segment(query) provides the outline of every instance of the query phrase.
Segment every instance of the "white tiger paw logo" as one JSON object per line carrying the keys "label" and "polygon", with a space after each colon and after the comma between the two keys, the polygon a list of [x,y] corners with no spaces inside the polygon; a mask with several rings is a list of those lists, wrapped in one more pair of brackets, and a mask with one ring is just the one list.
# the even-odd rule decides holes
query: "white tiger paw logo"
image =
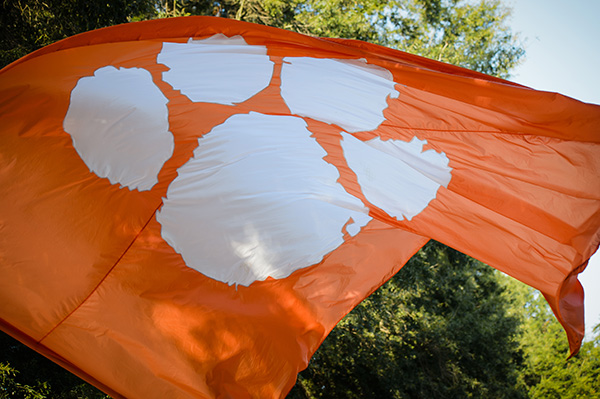
{"label": "white tiger paw logo", "polygon": [[[269,278],[285,278],[295,271],[316,264],[343,243],[345,234],[355,236],[371,219],[367,206],[342,186],[338,169],[324,159],[328,154],[314,137],[304,117],[338,126],[342,136],[340,144],[347,165],[356,175],[358,183],[366,200],[397,219],[411,219],[426,208],[441,186],[447,186],[452,176],[447,155],[432,150],[422,151],[425,142],[414,137],[410,142],[375,139],[361,141],[350,133],[376,130],[383,121],[388,99],[399,97],[390,71],[361,60],[324,59],[305,57],[285,57],[282,64],[280,94],[293,115],[271,115],[255,112],[234,115],[201,137],[192,157],[178,169],[178,175],[170,184],[162,207],[156,216],[164,239],[183,259],[186,265],[214,279],[230,284],[248,285]],[[97,69],[94,76],[81,78],[71,94],[70,105],[64,121],[64,130],[72,136],[75,149],[93,173],[131,190],[150,190],[157,183],[160,170],[173,153],[174,139],[169,129],[167,100],[145,69],[106,67]],[[186,43],[164,43],[156,61],[170,68],[162,76],[163,80],[194,103],[205,102],[232,105],[249,99],[270,85],[274,68],[266,47],[249,45],[239,36],[229,38],[221,34],[203,40],[190,40]]]}

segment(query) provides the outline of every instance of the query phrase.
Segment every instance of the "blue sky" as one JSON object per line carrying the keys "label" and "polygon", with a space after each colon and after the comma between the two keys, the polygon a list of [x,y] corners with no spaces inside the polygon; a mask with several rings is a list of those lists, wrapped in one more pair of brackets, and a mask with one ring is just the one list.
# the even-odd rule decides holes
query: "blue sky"
{"label": "blue sky", "polygon": [[[510,80],[541,90],[560,93],[588,103],[600,104],[600,0],[505,0],[505,4],[513,9],[510,25],[514,32],[519,32],[527,53],[524,62],[516,68]],[[592,258],[585,272],[580,275],[580,280],[584,286],[586,306],[586,331],[589,336],[592,327],[600,322],[600,254],[596,253]]]}

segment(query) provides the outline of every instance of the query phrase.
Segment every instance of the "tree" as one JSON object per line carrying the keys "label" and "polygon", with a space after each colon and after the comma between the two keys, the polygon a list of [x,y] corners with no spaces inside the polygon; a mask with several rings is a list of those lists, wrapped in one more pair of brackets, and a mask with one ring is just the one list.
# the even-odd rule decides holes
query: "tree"
{"label": "tree", "polygon": [[498,0],[486,0],[478,2],[459,0],[364,0],[359,2],[350,0],[224,0],[220,1],[194,0],[159,1],[159,13],[170,15],[215,15],[278,27],[316,36],[348,38],[371,42],[425,56],[503,78],[508,77],[511,70],[524,54],[517,37],[506,24],[510,11]]}
{"label": "tree", "polygon": [[[513,314],[520,319],[520,336],[521,348],[525,361],[525,366],[521,379],[526,386],[530,397],[537,399],[553,399],[600,398],[600,335],[597,334],[583,344],[578,354],[572,358],[566,359],[569,348],[567,339],[561,326],[556,319],[547,303],[539,292],[516,281],[505,278],[503,283],[508,287],[508,294],[512,296],[515,304]],[[595,331],[600,332],[600,324]]]}
{"label": "tree", "polygon": [[89,1],[73,0],[0,0],[0,6],[0,54],[0,68],[13,61],[31,52],[61,39],[83,32],[108,26],[127,22],[140,15],[152,15],[154,10],[150,1],[146,0],[107,0],[103,1],[93,0]]}
{"label": "tree", "polygon": [[[576,357],[567,360],[559,355],[569,348],[568,347],[562,329],[558,323],[553,320],[536,337],[537,343],[525,348],[527,355],[527,372],[525,376],[532,384],[529,388],[530,397],[536,399],[555,399],[600,398],[600,340],[597,336],[591,341],[585,342]],[[546,342],[545,346],[538,343]]]}
{"label": "tree", "polygon": [[34,387],[18,382],[16,379],[18,372],[7,363],[0,363],[0,399],[44,399],[49,393],[48,384],[45,382],[39,383]]}
{"label": "tree", "polygon": [[348,0],[226,0],[219,1],[201,0],[117,0],[101,1],[19,0],[12,2],[5,0],[0,5],[0,32],[3,38],[0,48],[0,61],[3,65],[52,42],[80,32],[120,23],[151,18],[190,15],[211,15],[238,19],[293,30],[310,35],[358,39],[407,51],[501,77],[506,77],[524,54],[517,37],[506,24],[510,11],[498,0],[486,0],[476,3],[463,0],[364,0],[360,2]]}
{"label": "tree", "polygon": [[81,398],[94,399],[110,398],[95,387],[88,384],[56,364],[0,331],[0,346],[2,350],[0,360],[0,399],[41,399],[45,398],[60,399],[77,399]]}

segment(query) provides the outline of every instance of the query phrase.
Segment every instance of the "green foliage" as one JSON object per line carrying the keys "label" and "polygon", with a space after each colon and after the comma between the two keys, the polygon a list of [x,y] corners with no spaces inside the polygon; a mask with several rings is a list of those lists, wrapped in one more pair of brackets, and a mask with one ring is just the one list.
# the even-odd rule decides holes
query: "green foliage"
{"label": "green foliage", "polygon": [[600,341],[597,337],[593,342],[585,342],[577,356],[567,361],[563,358],[545,359],[541,362],[532,364],[530,374],[539,376],[540,382],[530,388],[530,397],[538,399],[572,399],[583,398],[596,399],[600,398]]}
{"label": "green foliage", "polygon": [[500,0],[486,0],[475,3],[457,0],[415,0],[410,2],[396,1],[387,19],[390,23],[391,28],[385,31],[385,37],[382,44],[403,49],[407,51],[488,74],[506,78],[511,70],[524,54],[517,37],[506,24],[511,11],[501,5]]}
{"label": "green foliage", "polygon": [[514,280],[504,282],[509,288],[509,292],[515,300],[514,314],[521,319],[521,339],[521,348],[525,356],[525,368],[521,378],[524,384],[528,385],[529,397],[536,399],[557,399],[600,398],[600,335],[597,334],[583,344],[579,352],[575,357],[568,359],[569,347],[566,335],[541,294],[531,288]]}
{"label": "green foliage", "polygon": [[61,39],[83,32],[103,27],[127,22],[136,16],[143,15],[151,15],[153,11],[151,3],[147,0],[113,0],[93,1],[71,0],[0,0],[0,55],[0,67],[5,65],[35,50]]}
{"label": "green foliage", "polygon": [[482,0],[478,2],[459,0],[364,0],[359,2],[352,0],[111,0],[102,1],[91,0],[1,0],[0,5],[0,36],[4,38],[0,45],[0,65],[4,65],[34,50],[71,35],[106,26],[145,19],[192,15],[207,15],[231,18],[278,27],[316,36],[350,38],[376,43],[501,77],[508,77],[510,71],[519,61],[524,54],[517,37],[508,27],[509,10],[501,5],[500,0]]}
{"label": "green foliage", "polygon": [[352,0],[223,0],[218,2],[201,0],[181,0],[177,2],[160,2],[160,12],[164,14],[179,7],[186,15],[215,15],[278,27],[316,36],[358,39],[406,51],[500,77],[508,77],[510,70],[516,66],[524,53],[516,35],[512,33],[507,24],[511,11],[501,5],[500,0],[484,0],[477,2],[461,0],[364,0],[359,2]]}
{"label": "green foliage", "polygon": [[108,396],[64,369],[0,331],[0,346],[2,350],[0,357],[0,399],[40,399],[44,398],[61,399],[110,399]]}
{"label": "green foliage", "polygon": [[494,270],[464,255],[438,243],[431,242],[412,258],[396,276],[364,301],[339,323],[316,353],[307,369],[301,373],[290,398],[511,398],[527,397],[525,387],[519,380],[519,373],[523,367],[523,360],[517,339],[519,319],[509,314],[509,303],[504,300],[504,289],[497,281]]}
{"label": "green foliage", "polygon": [[7,363],[0,363],[0,399],[41,399],[46,398],[49,393],[48,383],[38,381],[35,387],[20,383],[16,379],[18,372]]}

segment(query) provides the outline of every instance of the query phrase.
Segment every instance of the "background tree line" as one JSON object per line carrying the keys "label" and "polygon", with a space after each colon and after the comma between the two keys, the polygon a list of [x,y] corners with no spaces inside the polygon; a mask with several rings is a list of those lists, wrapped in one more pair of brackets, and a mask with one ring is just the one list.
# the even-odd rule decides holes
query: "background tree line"
{"label": "background tree line", "polygon": [[[565,334],[541,296],[531,289],[477,261],[436,242],[430,242],[410,260],[401,271],[342,320],[319,349],[291,392],[290,398],[600,398],[600,339],[598,335],[584,344],[578,356],[567,361],[568,345]],[[451,63],[506,79],[524,54],[517,35],[508,28],[509,10],[498,0],[465,1],[461,0],[305,0],[87,0],[0,0],[0,65],[4,66],[32,51],[73,34],[116,24],[147,19],[189,15],[211,15],[280,27],[311,35],[361,39]],[[0,398],[107,398],[104,394],[6,335],[0,334]]]}

